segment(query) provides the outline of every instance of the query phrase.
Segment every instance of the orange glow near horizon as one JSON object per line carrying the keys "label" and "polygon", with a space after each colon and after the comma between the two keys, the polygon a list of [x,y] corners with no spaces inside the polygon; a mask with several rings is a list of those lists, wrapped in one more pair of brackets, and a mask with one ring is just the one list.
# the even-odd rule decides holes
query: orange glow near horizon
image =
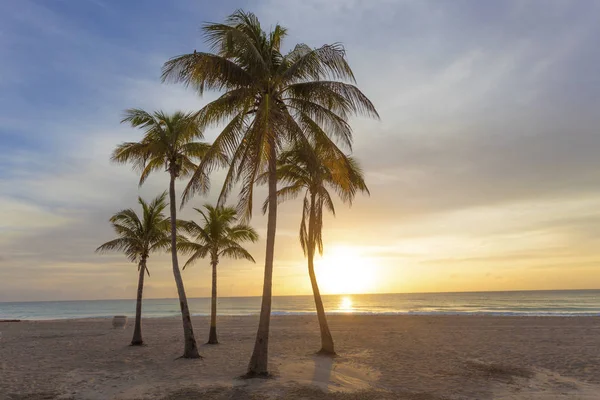
{"label": "orange glow near horizon", "polygon": [[327,250],[322,258],[315,260],[315,267],[318,283],[323,294],[353,294],[368,293],[375,290],[377,278],[375,270],[375,265],[373,261],[361,255],[355,248],[348,246],[335,246]]}

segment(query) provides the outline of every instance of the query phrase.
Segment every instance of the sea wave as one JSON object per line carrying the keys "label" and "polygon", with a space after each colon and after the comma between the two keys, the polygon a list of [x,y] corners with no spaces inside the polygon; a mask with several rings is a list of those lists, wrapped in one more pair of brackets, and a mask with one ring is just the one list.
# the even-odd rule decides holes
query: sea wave
{"label": "sea wave", "polygon": [[[596,312],[529,312],[504,311],[364,311],[334,310],[332,311],[326,311],[326,315],[337,316],[348,316],[352,315],[361,316],[481,316],[504,317],[600,317],[600,313]],[[79,319],[110,319],[114,315],[71,315],[67,316],[59,314],[39,316],[32,315],[14,316],[16,315],[4,316],[0,315],[0,320],[7,319],[14,319],[30,321],[37,321]],[[303,316],[316,315],[316,311],[272,311],[271,316]],[[255,316],[259,315],[259,311],[253,312],[238,313],[232,312],[217,314],[223,317],[238,317]],[[142,318],[170,318],[179,316],[179,313],[162,313],[145,315]],[[193,313],[192,317],[207,317],[211,314],[205,313]],[[123,313],[129,318],[134,318],[134,315],[130,315]]]}
{"label": "sea wave", "polygon": [[[371,295],[328,295],[323,297],[324,305],[328,315],[368,315],[391,316],[397,315],[448,316],[546,317],[600,317],[600,290],[580,291],[506,292],[471,293],[393,294]],[[111,318],[115,315],[125,315],[132,319],[135,314],[135,299],[126,300],[103,300],[81,301],[25,302],[0,303],[0,319],[43,320],[56,319]],[[311,315],[315,315],[314,300],[312,296],[274,296],[273,301],[272,315],[276,317]],[[260,297],[227,298],[219,298],[218,316],[256,316],[260,313],[261,301]],[[144,299],[143,318],[179,317],[180,313],[178,299]],[[210,313],[210,298],[189,298],[189,307],[194,317],[207,317]]]}

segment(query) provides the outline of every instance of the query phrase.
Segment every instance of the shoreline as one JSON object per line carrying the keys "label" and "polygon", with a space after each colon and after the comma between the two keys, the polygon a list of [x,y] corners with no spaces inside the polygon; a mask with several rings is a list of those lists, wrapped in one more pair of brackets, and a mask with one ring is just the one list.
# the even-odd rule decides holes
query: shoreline
{"label": "shoreline", "polygon": [[[487,318],[600,318],[600,313],[530,313],[508,312],[383,312],[379,313],[361,312],[326,312],[327,317],[347,316],[366,317],[464,317]],[[71,321],[83,321],[106,320],[111,319],[116,315],[98,316],[84,316],[57,318],[32,318],[22,317],[18,319],[0,319],[0,323],[21,322],[48,322]],[[271,312],[271,318],[304,317],[317,316],[316,312]],[[217,315],[217,318],[258,318],[259,312],[253,314],[229,314]],[[171,315],[149,316],[142,315],[142,320],[165,319],[181,319],[180,313]],[[201,314],[192,314],[192,318],[206,318],[211,315],[207,313]],[[130,320],[136,319],[134,313],[128,314],[120,313]]]}

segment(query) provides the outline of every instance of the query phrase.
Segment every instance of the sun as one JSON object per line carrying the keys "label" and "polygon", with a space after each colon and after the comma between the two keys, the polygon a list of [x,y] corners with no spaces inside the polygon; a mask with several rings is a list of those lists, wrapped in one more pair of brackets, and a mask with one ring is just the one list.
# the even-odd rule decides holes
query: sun
{"label": "sun", "polygon": [[326,247],[324,257],[315,260],[315,267],[318,283],[323,294],[356,294],[373,292],[375,284],[375,266],[373,262],[360,254],[358,250],[349,246],[334,246],[329,249]]}
{"label": "sun", "polygon": [[351,298],[346,296],[341,299],[340,304],[338,308],[339,310],[349,312],[353,311],[353,303]]}

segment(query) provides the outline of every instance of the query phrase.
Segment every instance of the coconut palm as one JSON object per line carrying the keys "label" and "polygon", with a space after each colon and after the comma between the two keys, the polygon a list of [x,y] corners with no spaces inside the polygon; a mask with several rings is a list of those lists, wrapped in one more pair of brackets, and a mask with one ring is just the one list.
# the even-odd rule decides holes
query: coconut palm
{"label": "coconut palm", "polygon": [[[304,192],[302,215],[299,238],[302,249],[308,260],[308,271],[313,292],[321,334],[321,354],[335,354],[334,343],[327,321],[314,269],[314,258],[316,250],[322,255],[323,251],[322,231],[323,227],[323,208],[335,215],[335,209],[330,193],[330,189],[339,195],[342,201],[351,205],[357,191],[369,193],[360,168],[357,162],[351,157],[347,156],[337,148],[317,142],[313,145],[298,145],[291,149],[282,153],[278,162],[277,178],[284,186],[277,191],[277,197],[279,202],[295,198]],[[263,213],[268,209],[269,199],[263,204]]]}
{"label": "coconut palm", "polygon": [[120,251],[124,253],[130,261],[137,262],[139,275],[137,293],[135,326],[131,346],[142,345],[141,317],[144,279],[146,273],[150,276],[147,266],[147,261],[151,252],[168,249],[170,241],[169,236],[170,224],[163,212],[166,207],[166,191],[148,204],[139,196],[138,201],[142,208],[142,214],[141,219],[132,208],[120,211],[111,217],[110,221],[118,237],[102,245],[96,249],[97,252]]}
{"label": "coconut palm", "polygon": [[255,14],[238,10],[226,19],[225,23],[210,23],[203,26],[204,36],[212,52],[195,52],[175,57],[165,63],[162,76],[164,81],[180,82],[193,87],[201,94],[207,89],[225,91],[219,98],[209,103],[197,113],[197,117],[202,126],[226,124],[184,191],[184,201],[197,192],[207,190],[207,173],[217,166],[220,153],[228,154],[231,161],[218,204],[223,204],[236,183],[241,181],[238,210],[244,220],[251,218],[254,186],[261,172],[268,171],[269,203],[263,293],[259,323],[254,349],[248,368],[248,377],[268,375],[267,367],[273,267],[277,211],[276,192],[276,158],[283,146],[289,143],[306,141],[310,137],[322,137],[331,142],[329,136],[349,147],[352,133],[348,118],[356,114],[378,117],[375,108],[365,95],[354,85],[354,76],[346,60],[344,47],[339,44],[327,45],[314,49],[304,44],[297,45],[288,53],[282,52],[282,44],[287,30],[278,24],[269,32],[264,32]]}
{"label": "coconut palm", "polygon": [[202,133],[196,120],[189,113],[177,112],[171,115],[158,110],[152,114],[140,109],[128,109],[121,123],[130,123],[132,127],[144,129],[144,136],[140,142],[127,142],[117,146],[112,155],[112,161],[119,163],[133,163],[133,168],[142,172],[139,183],[141,186],[153,171],[166,170],[170,175],[169,194],[171,233],[171,248],[173,272],[177,288],[183,323],[184,337],[184,358],[200,358],[195,339],[184,286],[179,268],[177,254],[176,205],[175,182],[178,178],[186,177],[196,169],[195,159],[200,159],[208,150],[210,146],[206,143],[195,141],[203,137]]}
{"label": "coconut palm", "polygon": [[216,327],[217,299],[217,267],[222,256],[237,259],[244,259],[256,262],[247,250],[242,247],[241,243],[246,241],[255,242],[259,236],[251,226],[244,224],[233,225],[237,222],[236,210],[232,207],[213,206],[205,203],[204,210],[195,209],[203,218],[202,226],[193,221],[182,222],[182,229],[192,236],[193,241],[178,243],[180,252],[191,254],[183,269],[194,264],[198,260],[209,256],[212,269],[211,323],[208,344],[218,344]]}

